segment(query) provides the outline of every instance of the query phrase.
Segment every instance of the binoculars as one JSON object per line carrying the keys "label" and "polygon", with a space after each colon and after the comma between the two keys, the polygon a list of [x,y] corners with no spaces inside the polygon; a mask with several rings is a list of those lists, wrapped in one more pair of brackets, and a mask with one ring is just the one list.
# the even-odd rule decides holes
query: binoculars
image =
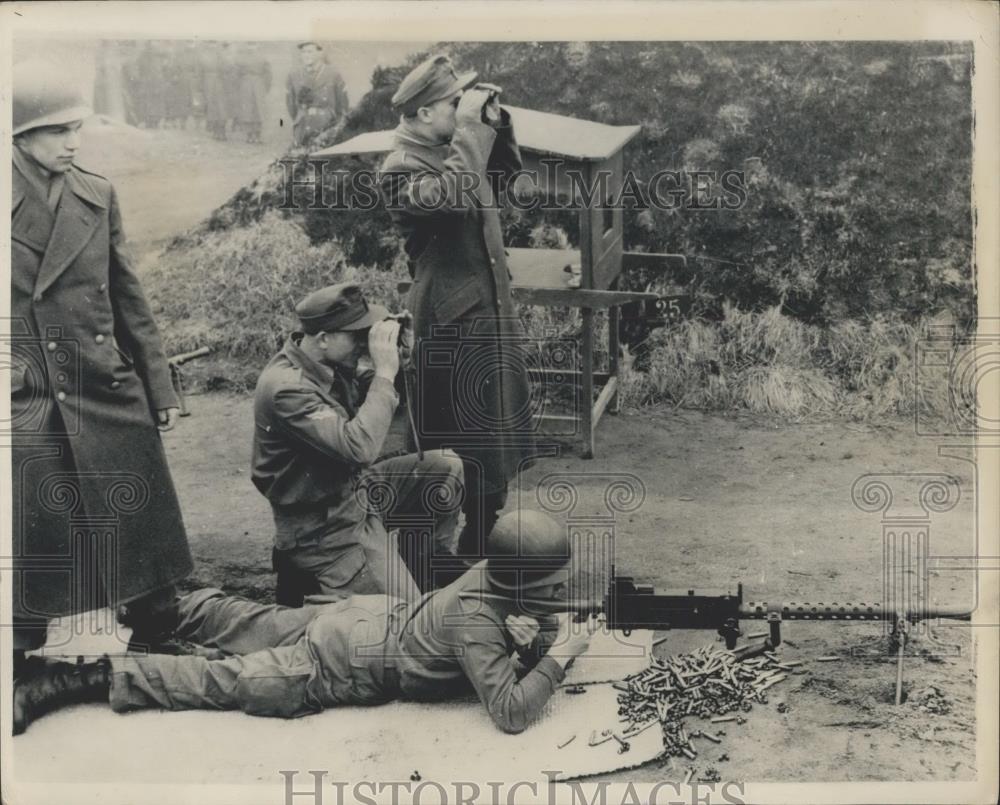
{"label": "binoculars", "polygon": [[493,102],[502,92],[502,88],[497,85],[489,83],[482,82],[474,85],[473,89],[478,90],[487,91],[489,94],[486,102],[487,104]]}
{"label": "binoculars", "polygon": [[387,319],[399,322],[399,329],[397,339],[397,345],[401,348],[407,349],[412,348],[413,338],[412,315],[407,311],[396,314],[390,314]]}

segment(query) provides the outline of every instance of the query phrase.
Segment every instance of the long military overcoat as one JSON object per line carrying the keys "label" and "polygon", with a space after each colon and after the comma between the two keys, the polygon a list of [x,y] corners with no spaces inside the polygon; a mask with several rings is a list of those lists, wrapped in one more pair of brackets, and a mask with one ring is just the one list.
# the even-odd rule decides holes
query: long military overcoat
{"label": "long military overcoat", "polygon": [[509,114],[504,110],[498,128],[476,122],[459,125],[449,144],[430,143],[403,121],[395,132],[394,149],[381,165],[380,186],[384,202],[403,237],[413,280],[408,301],[418,342],[414,357],[417,393],[412,401],[416,434],[423,449],[450,447],[466,460],[482,465],[483,493],[501,491],[533,450],[533,410],[527,371],[533,360],[531,342],[525,339],[514,305],[496,198],[498,187],[522,165]]}
{"label": "long military overcoat", "polygon": [[14,616],[43,618],[91,607],[95,592],[110,605],[121,604],[183,578],[193,568],[182,518],[155,421],[155,410],[177,405],[158,332],[127,252],[114,190],[105,178],[71,167],[55,215],[15,166],[13,174],[11,281],[11,397],[13,444]]}
{"label": "long military overcoat", "polygon": [[300,67],[290,72],[286,80],[286,104],[293,123],[294,144],[300,145],[331,126],[346,114],[349,102],[343,78],[331,65],[323,62],[314,70]]}

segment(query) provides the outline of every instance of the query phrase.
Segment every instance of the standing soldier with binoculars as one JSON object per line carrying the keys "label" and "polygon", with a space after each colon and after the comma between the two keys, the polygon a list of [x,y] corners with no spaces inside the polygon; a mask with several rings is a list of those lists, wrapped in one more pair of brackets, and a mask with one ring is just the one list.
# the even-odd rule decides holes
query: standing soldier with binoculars
{"label": "standing soldier with binoculars", "polygon": [[[436,556],[451,556],[462,493],[462,461],[452,452],[439,450],[378,460],[399,400],[393,384],[400,365],[400,321],[379,305],[369,305],[357,284],[343,283],[312,292],[295,307],[303,332],[293,333],[260,375],[255,394],[252,481],[271,503],[276,529],[273,563],[277,576],[277,604],[301,606],[305,595],[318,594],[335,599],[355,594],[385,593],[413,602],[430,583],[425,552],[432,548]],[[383,523],[387,515],[433,519],[432,545],[421,545],[408,568]],[[374,370],[359,371],[359,360],[368,352]]]}
{"label": "standing soldier with binoculars", "polygon": [[522,166],[509,112],[498,104],[499,87],[474,83],[476,72],[458,74],[447,56],[437,55],[420,64],[403,79],[391,102],[401,116],[392,152],[381,166],[380,187],[386,206],[404,239],[413,281],[408,306],[414,317],[417,390],[412,405],[413,436],[421,447],[450,447],[463,458],[465,470],[465,526],[459,539],[459,555],[478,555],[506,501],[507,485],[533,452],[533,424],[523,332],[514,307],[496,200],[500,185]]}

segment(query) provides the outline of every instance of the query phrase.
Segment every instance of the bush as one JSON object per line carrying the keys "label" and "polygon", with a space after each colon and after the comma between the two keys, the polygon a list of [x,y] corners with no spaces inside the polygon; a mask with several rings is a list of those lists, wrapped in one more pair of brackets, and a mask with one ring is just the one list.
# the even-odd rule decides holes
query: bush
{"label": "bush", "polygon": [[734,408],[798,418],[821,418],[840,416],[866,420],[920,414],[937,418],[945,416],[952,406],[947,375],[921,375],[918,383],[915,355],[923,328],[883,316],[864,323],[853,321],[827,328],[795,321],[774,308],[761,312],[746,312],[727,304],[722,321],[685,320],[652,333],[637,361],[623,373],[622,402],[629,407],[668,403],[676,407],[725,410]]}
{"label": "bush", "polygon": [[355,268],[346,264],[339,244],[330,241],[315,245],[296,222],[271,211],[253,226],[203,233],[167,250],[145,270],[144,284],[164,333],[165,345],[170,354],[208,345],[213,351],[213,359],[227,377],[221,385],[252,386],[260,369],[280,347],[286,335],[297,327],[294,305],[309,292],[329,284],[348,281],[358,282],[369,297],[397,310],[401,304],[395,284],[407,275],[398,263],[385,270]]}

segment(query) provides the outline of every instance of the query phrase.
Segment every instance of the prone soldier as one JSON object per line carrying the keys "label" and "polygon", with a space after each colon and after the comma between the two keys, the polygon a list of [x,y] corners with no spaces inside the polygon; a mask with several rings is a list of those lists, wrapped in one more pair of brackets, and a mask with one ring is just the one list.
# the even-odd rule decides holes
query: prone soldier
{"label": "prone soldier", "polygon": [[340,705],[374,705],[397,699],[434,701],[475,692],[497,727],[508,733],[519,733],[538,717],[564,677],[567,664],[586,649],[599,622],[573,623],[570,615],[533,617],[529,602],[553,603],[569,580],[570,546],[567,531],[542,512],[511,512],[501,517],[489,539],[490,558],[478,563],[447,587],[429,592],[412,605],[386,595],[358,595],[333,603],[313,603],[301,608],[262,605],[207,589],[180,598],[176,635],[228,655],[217,659],[195,656],[114,657],[77,665],[51,660],[36,683],[17,692],[14,701],[15,734],[45,713],[74,702],[108,701],[116,712],[155,707],[170,709],[239,709],[257,716],[297,717]]}

